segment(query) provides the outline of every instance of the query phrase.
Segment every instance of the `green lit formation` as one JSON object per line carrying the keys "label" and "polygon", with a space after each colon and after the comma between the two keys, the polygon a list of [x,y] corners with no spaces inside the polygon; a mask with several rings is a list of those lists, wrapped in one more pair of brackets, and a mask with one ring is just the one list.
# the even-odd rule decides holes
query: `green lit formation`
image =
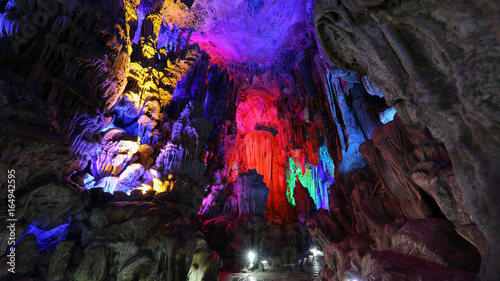
{"label": "green lit formation", "polygon": [[334,181],[334,163],[327,151],[326,144],[325,142],[319,149],[319,165],[315,166],[307,162],[305,166],[305,171],[302,171],[300,163],[296,163],[291,157],[288,158],[287,181],[287,190],[286,194],[288,200],[294,207],[296,203],[293,196],[295,187],[296,176],[302,185],[307,189],[317,208],[321,208],[328,209],[328,188]]}

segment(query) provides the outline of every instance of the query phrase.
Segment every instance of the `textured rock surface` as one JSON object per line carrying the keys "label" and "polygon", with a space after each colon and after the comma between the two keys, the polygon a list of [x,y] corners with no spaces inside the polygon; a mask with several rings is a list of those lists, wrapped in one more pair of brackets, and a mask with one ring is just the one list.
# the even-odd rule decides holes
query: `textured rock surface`
{"label": "textured rock surface", "polygon": [[294,192],[294,199],[296,203],[296,207],[300,222],[301,221],[302,222],[312,216],[311,212],[313,212],[317,209],[307,189],[303,187],[298,178],[297,178],[295,187]]}
{"label": "textured rock surface", "polygon": [[454,280],[459,281],[464,280],[476,280],[476,276],[477,275],[457,270],[451,270],[436,263],[434,263],[421,259],[389,251],[369,251],[363,260],[363,267],[366,268],[366,272],[362,276],[361,280],[365,281],[372,280],[381,280],[385,281],[400,280],[408,281],[413,280]]}
{"label": "textured rock surface", "polygon": [[434,262],[456,269],[464,271],[475,272],[479,270],[480,255],[476,248],[467,242],[455,232],[453,224],[445,220],[439,219],[427,219],[423,220],[413,220],[408,222],[398,230],[392,238],[391,245],[392,250],[403,254],[415,256],[429,261]]}
{"label": "textured rock surface", "polygon": [[[141,280],[146,279],[169,280],[214,280],[221,265],[218,256],[207,245],[195,216],[200,206],[205,185],[203,159],[211,126],[192,106],[182,116],[171,114],[172,124],[164,125],[176,83],[190,71],[198,57],[198,48],[192,45],[167,52],[164,46],[157,46],[159,26],[179,20],[166,16],[173,12],[182,17],[190,13],[182,3],[145,3],[139,8],[140,1],[114,1],[103,3],[92,3],[88,1],[13,1],[2,3],[0,21],[0,54],[1,164],[2,170],[12,169],[16,170],[16,231],[18,256],[16,275],[10,275],[2,266],[1,278],[38,278],[54,280]],[[170,139],[187,155],[179,163],[182,173],[174,168],[166,170],[156,161],[161,149]],[[171,139],[171,127],[179,117],[178,139]],[[7,198],[7,177],[1,175],[2,199]],[[138,11],[148,13],[143,25],[138,25]],[[194,28],[196,21],[185,20],[183,28]],[[6,216],[6,201],[2,200],[2,219]],[[131,42],[137,33],[142,40],[137,44]],[[6,242],[9,233],[2,231],[1,241]],[[193,174],[185,178],[189,168]]]}
{"label": "textured rock surface", "polygon": [[368,75],[373,83],[382,90],[389,105],[394,105],[402,119],[408,124],[421,129],[427,127],[434,137],[443,142],[450,154],[457,181],[471,214],[486,237],[488,246],[484,256],[480,276],[481,280],[496,280],[499,273],[497,265],[500,260],[499,240],[500,226],[496,215],[500,211],[497,202],[499,195],[497,186],[500,179],[494,167],[500,167],[498,134],[500,121],[498,100],[499,70],[499,34],[498,2],[488,1],[479,3],[444,1],[335,1],[321,0],[316,3],[314,19],[318,38],[328,58],[339,67]]}
{"label": "textured rock surface", "polygon": [[[217,271],[220,262],[211,249],[203,247],[204,239],[197,232],[198,226],[196,222],[179,216],[182,212],[182,205],[158,200],[154,202],[123,202],[109,203],[95,210],[87,220],[83,221],[79,227],[83,229],[82,236],[83,259],[75,271],[75,278],[89,280],[106,280],[115,276],[121,280],[147,279],[156,278],[167,280],[183,279],[187,277],[189,272],[199,270],[195,275],[203,277],[206,270],[208,275],[213,275],[213,270]],[[211,272],[205,268],[212,268]],[[197,260],[195,265],[193,259]]]}
{"label": "textured rock surface", "polygon": [[[436,216],[441,212],[455,225],[457,231],[466,239],[475,245],[480,251],[484,253],[486,243],[485,239],[471,217],[466,205],[461,191],[458,187],[451,165],[449,155],[443,145],[437,142],[426,132],[421,132],[405,126],[401,119],[397,119],[372,133],[373,140],[366,141],[359,149],[376,175],[388,189],[402,204],[406,216],[411,219],[415,219]],[[427,197],[431,196],[433,200]]]}
{"label": "textured rock surface", "polygon": [[[321,214],[308,224],[313,240],[325,254],[325,261],[329,269],[334,272],[338,280],[354,277],[381,278],[381,280],[397,280],[402,277],[417,281],[424,272],[419,269],[412,273],[402,268],[396,272],[378,272],[382,270],[370,268],[371,264],[362,262],[367,250],[390,251],[384,253],[384,259],[398,260],[397,254],[391,258],[392,253],[396,252],[412,256],[407,262],[419,264],[413,257],[417,257],[424,261],[440,263],[445,267],[429,275],[436,274],[437,278],[448,271],[454,276],[453,269],[477,273],[481,259],[479,252],[484,249],[485,239],[468,213],[460,191],[456,185],[447,151],[426,132],[416,131],[406,126],[398,117],[394,120],[380,127],[373,132],[372,139],[363,143],[359,149],[370,167],[356,172],[344,182],[337,181],[330,188],[330,212]],[[434,184],[435,191],[423,183],[430,177],[435,179],[447,178],[441,182]],[[377,268],[387,266],[376,264]],[[423,176],[417,179],[416,174]],[[370,273],[373,269],[378,273]]]}
{"label": "textured rock surface", "polygon": [[47,275],[47,279],[52,280],[64,280],[66,273],[67,268],[70,262],[72,251],[76,241],[62,241],[58,243],[52,259],[49,266]]}
{"label": "textured rock surface", "polygon": [[307,250],[309,245],[308,232],[303,224],[296,221],[284,222],[282,217],[278,215],[266,216],[266,204],[269,190],[263,182],[263,177],[253,169],[238,175],[236,182],[228,184],[224,186],[212,186],[212,191],[204,200],[199,216],[205,221],[204,232],[211,247],[222,255],[224,262],[224,268],[230,270],[247,267],[246,252],[251,250],[255,252],[259,260],[267,260],[270,265],[282,265],[296,262],[300,254]]}
{"label": "textured rock surface", "polygon": [[16,261],[16,271],[22,276],[29,276],[33,274],[36,268],[36,265],[40,257],[39,248],[37,242],[36,236],[33,234],[29,234],[24,237],[27,239],[23,239],[16,248],[17,253],[18,253]]}
{"label": "textured rock surface", "polygon": [[238,200],[239,214],[241,216],[245,215],[254,214],[265,217],[266,206],[269,194],[269,190],[263,182],[263,176],[258,174],[255,170],[251,170],[239,175],[237,180],[235,184],[235,191],[238,196]]}
{"label": "textured rock surface", "polygon": [[193,39],[200,43],[201,48],[207,49],[212,56],[221,56],[225,59],[232,60],[239,62],[252,61],[263,63],[269,63],[273,61],[280,51],[296,48],[295,43],[302,41],[306,34],[304,26],[307,26],[307,15],[311,13],[312,1],[303,0],[291,2],[267,1],[260,0],[252,1],[243,0],[233,1],[210,1],[203,0],[196,1],[195,5],[200,5],[205,11],[210,11],[210,15],[205,21],[201,32],[193,33]]}

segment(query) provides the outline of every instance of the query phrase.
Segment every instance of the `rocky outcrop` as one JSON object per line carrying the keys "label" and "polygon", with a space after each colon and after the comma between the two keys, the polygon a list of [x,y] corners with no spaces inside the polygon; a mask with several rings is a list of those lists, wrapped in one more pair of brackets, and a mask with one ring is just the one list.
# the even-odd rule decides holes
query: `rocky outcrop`
{"label": "rocky outcrop", "polygon": [[315,212],[317,208],[308,191],[305,187],[304,189],[297,176],[294,192],[294,199],[296,203],[296,207],[299,218],[299,221],[303,222],[312,216],[311,212]]}
{"label": "rocky outcrop", "polygon": [[[408,269],[388,270],[402,254],[401,258],[409,263],[415,262],[416,269],[427,262],[440,264],[444,266],[433,272],[436,276],[449,276],[450,280],[463,276],[474,277],[464,272],[478,273],[481,258],[480,251],[484,250],[485,239],[468,213],[460,191],[456,188],[456,184],[447,152],[443,145],[433,139],[427,131],[422,132],[409,128],[397,116],[394,120],[380,127],[373,132],[372,139],[365,142],[360,146],[360,151],[370,167],[356,172],[346,181],[337,181],[330,187],[331,211],[320,215],[308,223],[312,238],[325,255],[325,261],[328,266],[324,273],[334,272],[339,281],[345,278],[378,278],[382,280],[414,280],[426,272],[423,268],[413,271]],[[428,184],[429,178],[434,178],[433,190]],[[382,252],[367,252],[374,249]]]}
{"label": "rocky outcrop", "polygon": [[[47,230],[31,226],[15,250],[20,252],[16,275],[10,275],[5,266],[2,267],[2,276],[14,276],[17,278],[31,276],[53,280],[65,280],[69,278],[80,280],[108,280],[114,278],[118,280],[129,280],[154,278],[164,280],[214,280],[222,264],[217,254],[210,249],[203,234],[199,232],[201,228],[198,221],[184,216],[190,214],[189,210],[182,204],[165,200],[166,196],[158,196],[135,194],[129,197],[125,194],[125,199],[116,192],[115,196],[100,201],[106,203],[84,212],[85,217],[78,219],[73,215],[74,220],[59,227]],[[89,204],[96,206],[96,201]]]}
{"label": "rocky outcrop", "polygon": [[253,214],[265,217],[265,207],[267,203],[269,193],[269,189],[265,185],[262,180],[263,180],[263,176],[258,174],[255,169],[253,169],[239,175],[237,180],[235,184],[235,192],[238,196],[238,200],[239,216]]}
{"label": "rocky outcrop", "polygon": [[52,280],[64,280],[66,273],[71,257],[71,253],[73,252],[73,248],[75,244],[75,241],[68,240],[66,241],[62,241],[58,243],[48,269],[47,279]]}
{"label": "rocky outcrop", "polygon": [[217,255],[207,247],[204,238],[197,233],[198,225],[193,221],[178,215],[183,213],[181,205],[169,203],[165,201],[157,200],[156,202],[136,201],[109,203],[95,210],[88,219],[77,226],[82,232],[82,246],[83,256],[79,257],[78,265],[74,274],[75,278],[81,280],[106,280],[115,276],[121,280],[157,278],[165,280],[172,280],[176,278],[183,280],[197,280],[187,276],[190,272],[194,276],[214,275],[220,265]]}
{"label": "rocky outcrop", "polygon": [[441,264],[454,269],[471,272],[478,272],[480,263],[480,255],[476,248],[460,236],[456,232],[452,223],[446,220],[440,219],[426,219],[422,220],[412,220],[408,222],[399,229],[392,238],[391,245],[391,249],[396,252],[421,258],[425,260]]}
{"label": "rocky outcrop", "polygon": [[[435,141],[428,132],[418,131],[405,126],[401,119],[396,119],[373,133],[373,139],[363,144],[360,149],[373,171],[394,196],[402,203],[407,218],[414,219],[436,216],[435,212],[440,212],[455,225],[457,232],[476,246],[483,253],[485,249],[486,241],[471,217],[461,191],[458,187],[450,161],[449,155],[443,145]],[[429,200],[426,196],[430,196],[435,200]]]}
{"label": "rocky outcrop", "polygon": [[[16,275],[10,275],[3,261],[0,278],[35,278],[55,280],[129,280],[150,278],[164,280],[214,280],[221,265],[220,258],[208,246],[196,218],[206,184],[203,160],[211,124],[193,106],[187,107],[182,116],[171,114],[167,123],[168,111],[176,83],[191,70],[198,58],[198,46],[188,45],[169,51],[157,44],[161,25],[169,23],[166,16],[174,10],[176,14],[189,15],[190,11],[181,3],[166,2],[161,5],[137,1],[115,1],[93,4],[87,1],[18,1],[0,5],[0,63],[1,127],[1,167],[16,171],[16,230],[18,257]],[[174,164],[164,160],[163,147],[169,142],[179,148],[182,158]],[[147,10],[148,15],[142,25],[138,24],[138,14]],[[186,20],[181,28],[194,28],[197,20]],[[2,229],[0,241],[6,242],[10,234]],[[7,196],[7,188],[2,188],[0,195],[4,200]],[[8,178],[1,176],[1,185],[6,187]],[[131,43],[136,34],[144,40]],[[6,262],[5,249],[2,245],[2,260]],[[5,201],[1,200],[2,210],[6,210]],[[3,211],[0,216],[5,220],[7,213]],[[179,19],[169,17],[171,23]]]}
{"label": "rocky outcrop", "polygon": [[295,263],[301,254],[308,249],[309,244],[308,239],[309,234],[304,225],[296,221],[286,222],[278,215],[266,215],[266,205],[270,191],[263,182],[263,176],[257,173],[254,168],[238,175],[236,182],[222,186],[212,186],[210,194],[205,197],[199,214],[204,221],[204,232],[211,247],[221,254],[224,261],[224,269],[233,270],[247,267],[246,251],[254,251],[259,260],[267,260],[270,265],[278,265]]}
{"label": "rocky outcrop", "polygon": [[389,123],[385,126],[375,131],[372,136],[374,147],[380,147],[380,153],[376,149],[372,152],[371,140],[363,144],[360,150],[372,169],[382,181],[386,187],[401,203],[404,209],[406,216],[411,219],[427,218],[433,216],[433,209],[429,202],[425,202],[423,191],[414,183],[407,180],[411,177],[412,171],[409,166],[412,165],[411,161],[415,161],[412,153],[413,149],[413,145],[409,137],[406,133],[406,127],[400,119]]}
{"label": "rocky outcrop", "polygon": [[[389,251],[368,251],[368,252],[363,260],[363,267],[366,268],[366,272],[362,276],[362,280],[405,280],[403,281],[418,280],[476,280],[476,275],[474,274],[457,270],[451,270],[439,264],[430,262],[429,261],[414,257]],[[353,276],[358,278],[361,276]]]}
{"label": "rocky outcrop", "polygon": [[500,259],[498,238],[500,229],[496,216],[499,212],[497,201],[499,194],[497,186],[500,176],[491,168],[500,166],[498,136],[499,126],[498,85],[499,81],[498,68],[499,19],[497,14],[498,4],[493,1],[477,3],[445,1],[408,2],[390,1],[326,1],[317,1],[314,18],[318,38],[328,58],[338,67],[368,75],[373,83],[382,90],[389,105],[394,106],[403,120],[408,124],[419,129],[427,128],[435,138],[444,143],[452,161],[455,176],[471,214],[486,238],[488,246],[485,253],[480,276],[481,280],[496,280],[499,273],[497,265]]}

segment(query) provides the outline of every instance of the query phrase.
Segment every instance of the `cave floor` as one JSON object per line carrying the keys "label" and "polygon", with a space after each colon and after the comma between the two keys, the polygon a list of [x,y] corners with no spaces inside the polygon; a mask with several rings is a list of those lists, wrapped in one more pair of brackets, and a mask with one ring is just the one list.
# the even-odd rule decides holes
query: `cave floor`
{"label": "cave floor", "polygon": [[286,266],[278,266],[274,267],[266,266],[265,272],[258,270],[249,273],[245,272],[219,272],[219,277],[220,281],[271,281],[276,280],[299,281],[313,280],[322,269],[324,262],[324,256],[316,256],[313,261],[309,263],[285,265]]}

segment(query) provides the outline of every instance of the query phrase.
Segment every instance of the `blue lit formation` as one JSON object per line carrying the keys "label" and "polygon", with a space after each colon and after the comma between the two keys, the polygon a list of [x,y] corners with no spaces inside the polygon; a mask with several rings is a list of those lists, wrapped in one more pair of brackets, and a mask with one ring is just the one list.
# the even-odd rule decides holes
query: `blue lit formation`
{"label": "blue lit formation", "polygon": [[369,138],[370,136],[363,131],[356,117],[356,110],[348,100],[348,96],[351,95],[342,85],[342,77],[347,77],[352,74],[348,72],[339,74],[326,71],[326,78],[327,84],[326,86],[328,97],[335,122],[337,126],[339,138],[342,144],[342,163],[338,168],[340,176],[348,175],[350,173],[366,166],[367,164],[359,151],[359,146]]}
{"label": "blue lit formation", "polygon": [[168,51],[175,51],[178,45],[180,44],[180,48],[184,48],[187,42],[186,38],[181,36],[182,30],[178,28],[174,25],[162,25],[160,29],[158,37],[157,48],[159,49],[163,47]]}
{"label": "blue lit formation", "polygon": [[395,108],[391,107],[387,109],[379,114],[380,118],[380,120],[383,124],[387,124],[389,122],[393,120],[395,114],[397,113]]}
{"label": "blue lit formation", "polygon": [[26,235],[31,233],[35,235],[37,240],[37,244],[39,245],[39,251],[43,251],[49,249],[54,249],[58,243],[66,238],[68,232],[68,228],[70,224],[69,222],[49,230],[45,230],[40,228],[33,224],[33,223],[29,225],[27,229],[23,235],[16,244],[19,244]]}
{"label": "blue lit formation", "polygon": [[148,10],[149,12],[150,6],[149,8],[145,7],[145,1],[142,1],[140,5],[139,5],[137,9],[138,27],[135,34],[134,33],[134,38],[130,41],[132,41],[132,43],[138,44],[141,36],[141,29],[143,20],[145,19],[145,15]]}
{"label": "blue lit formation", "polygon": [[94,187],[95,183],[94,177],[93,176],[89,174],[85,174],[83,180],[85,187],[85,188],[90,189]]}

